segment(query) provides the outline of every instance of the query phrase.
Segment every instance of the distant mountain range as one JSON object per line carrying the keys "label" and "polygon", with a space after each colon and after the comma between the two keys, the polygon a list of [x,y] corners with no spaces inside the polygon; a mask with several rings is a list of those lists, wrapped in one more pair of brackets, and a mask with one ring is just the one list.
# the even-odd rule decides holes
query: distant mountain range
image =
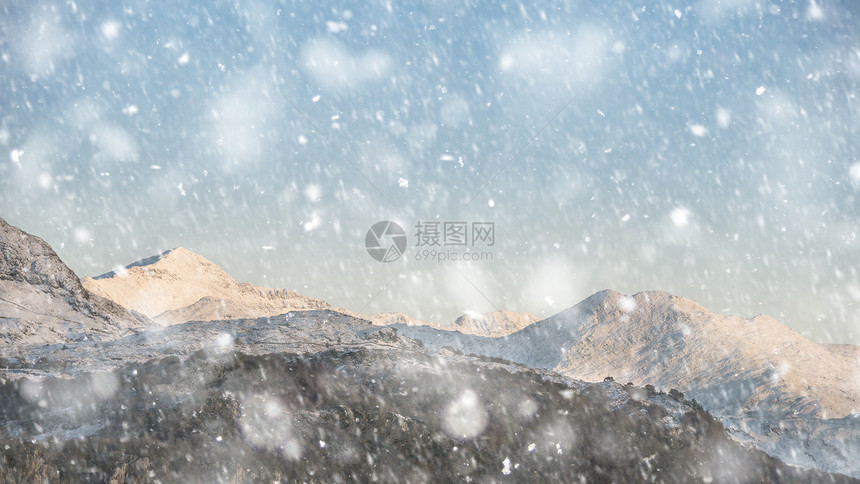
{"label": "distant mountain range", "polygon": [[[6,388],[3,382],[29,378],[77,377],[117,371],[122,364],[140,364],[172,354],[183,360],[202,351],[211,356],[234,350],[253,356],[283,351],[347,361],[356,347],[397,352],[430,382],[451,357],[480,372],[492,360],[509,372],[532,371],[536,377],[578,385],[578,393],[589,394],[591,386],[578,380],[598,382],[612,412],[640,401],[659,406],[664,425],[686,442],[688,429],[678,423],[699,404],[717,416],[736,441],[754,445],[787,462],[860,478],[860,348],[849,345],[817,345],[766,315],[749,319],[716,314],[693,302],[655,290],[630,296],[603,290],[574,306],[540,322],[533,314],[498,311],[484,315],[466,314],[449,325],[430,324],[396,312],[364,316],[294,292],[239,283],[211,261],[180,247],[81,282],[44,241],[0,221],[0,320],[4,345],[0,361],[0,401],[18,394],[57,412],[23,417],[17,413],[6,415],[17,426],[31,417],[39,429],[51,422],[68,428],[67,401],[56,399],[72,390],[52,393],[28,383]],[[383,370],[370,353],[356,371],[373,375],[370,392],[396,384]],[[108,427],[100,425],[75,430],[93,438]],[[322,372],[320,378],[338,380],[343,365]],[[102,377],[89,376],[97,396],[104,391]],[[517,408],[544,397],[512,397]],[[708,476],[688,469],[681,480],[700,480]],[[466,413],[454,432],[462,431],[476,415]],[[672,410],[674,403],[657,398],[663,391],[684,408]],[[247,395],[236,380],[228,393]],[[495,396],[479,392],[478,396],[492,402]],[[114,389],[110,376],[110,395],[127,391]],[[307,402],[294,404],[315,413]],[[169,392],[158,398],[175,401]]]}
{"label": "distant mountain range", "polygon": [[419,320],[400,313],[385,313],[362,316],[344,308],[334,308],[327,302],[282,289],[276,289],[238,282],[217,265],[203,257],[182,247],[137,261],[123,268],[95,277],[86,277],[82,285],[89,291],[150,317],[157,323],[165,326],[192,321],[206,321],[274,316],[297,310],[332,309],[382,325],[397,323],[431,326],[438,329],[454,330],[469,334],[496,336],[509,334],[539,320],[534,314],[508,311],[497,311],[484,314],[464,314],[451,324],[443,325]]}

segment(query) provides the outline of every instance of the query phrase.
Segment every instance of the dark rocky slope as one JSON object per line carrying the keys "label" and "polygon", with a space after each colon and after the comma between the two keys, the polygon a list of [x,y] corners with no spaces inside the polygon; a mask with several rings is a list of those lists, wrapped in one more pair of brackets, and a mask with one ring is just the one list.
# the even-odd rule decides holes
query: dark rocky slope
{"label": "dark rocky slope", "polygon": [[[235,352],[214,358],[202,351],[183,362],[174,357],[122,368],[113,373],[118,386],[115,398],[95,403],[81,402],[80,409],[99,430],[84,436],[47,436],[39,421],[48,416],[22,398],[24,380],[1,386],[4,421],[26,422],[18,434],[1,440],[0,472],[6,483],[37,480],[117,482],[302,482],[341,482],[350,481],[417,482],[471,480],[626,482],[658,480],[664,482],[835,482],[848,480],[786,466],[761,452],[747,450],[729,440],[721,426],[708,415],[666,395],[642,394],[640,389],[624,388],[620,401],[608,395],[619,390],[598,384],[572,389],[564,384],[543,379],[534,373],[484,361],[441,361],[422,352],[332,350],[310,355],[282,354],[252,356]],[[52,396],[90,385],[92,376],[74,380],[43,381]],[[683,407],[678,420],[667,426],[673,411],[666,408]]]}
{"label": "dark rocky slope", "polygon": [[447,482],[451,481],[668,482],[852,482],[848,478],[788,466],[762,452],[745,448],[730,439],[718,422],[678,393],[664,394],[611,381],[595,383],[568,380],[555,373],[444,350],[430,351],[388,329],[330,311],[303,311],[276,318],[183,324],[160,331],[149,331],[108,343],[78,343],[48,351],[5,372],[0,394],[0,481],[123,482]]}

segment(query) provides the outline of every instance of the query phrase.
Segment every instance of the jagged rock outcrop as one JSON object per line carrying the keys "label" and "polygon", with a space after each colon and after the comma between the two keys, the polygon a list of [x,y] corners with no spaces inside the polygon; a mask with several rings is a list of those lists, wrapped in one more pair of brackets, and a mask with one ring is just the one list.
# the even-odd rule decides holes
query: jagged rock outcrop
{"label": "jagged rock outcrop", "polygon": [[145,316],[131,312],[113,302],[88,292],[74,273],[57,255],[45,241],[8,224],[5,220],[0,219],[0,346],[6,347],[20,345],[62,343],[85,338],[111,339],[148,326],[152,323]]}
{"label": "jagged rock outcrop", "polygon": [[43,239],[25,232],[9,224],[0,217],[0,280],[15,282],[39,287],[44,291],[57,297],[73,299],[76,303],[80,304],[88,298],[78,277],[66,265],[53,250]]}

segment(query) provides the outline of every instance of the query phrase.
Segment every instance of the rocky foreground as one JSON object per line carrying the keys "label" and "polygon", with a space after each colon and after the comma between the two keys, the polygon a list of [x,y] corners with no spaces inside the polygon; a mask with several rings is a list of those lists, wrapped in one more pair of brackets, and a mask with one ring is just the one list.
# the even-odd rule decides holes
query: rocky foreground
{"label": "rocky foreground", "polygon": [[391,329],[322,309],[253,320],[187,323],[160,330],[150,330],[112,342],[57,345],[3,361],[3,382],[0,386],[0,480],[7,482],[83,482],[337,482],[544,481],[575,482],[851,482],[848,478],[788,466],[758,450],[747,449],[730,439],[723,427],[706,412],[676,392],[666,394],[613,382],[587,383],[501,361],[464,355],[447,350],[429,351]]}

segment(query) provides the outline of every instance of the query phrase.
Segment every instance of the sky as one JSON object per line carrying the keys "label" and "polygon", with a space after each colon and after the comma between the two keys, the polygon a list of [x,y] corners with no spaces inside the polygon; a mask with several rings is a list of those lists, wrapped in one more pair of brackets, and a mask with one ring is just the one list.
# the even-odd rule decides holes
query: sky
{"label": "sky", "polygon": [[[0,5],[0,217],[46,240],[80,277],[97,275],[176,246],[189,248],[218,264],[239,281],[291,289],[361,313],[397,311],[445,324],[466,311],[515,310],[548,317],[607,287],[627,294],[657,289],[694,300],[714,311],[748,317],[767,313],[816,342],[860,344],[860,98],[860,4],[853,1],[700,1],[688,3],[570,2],[304,2],[34,1]],[[395,221],[406,238],[380,232],[369,238],[368,231],[379,221]],[[393,260],[379,262],[366,248],[368,241],[378,244]]]}

